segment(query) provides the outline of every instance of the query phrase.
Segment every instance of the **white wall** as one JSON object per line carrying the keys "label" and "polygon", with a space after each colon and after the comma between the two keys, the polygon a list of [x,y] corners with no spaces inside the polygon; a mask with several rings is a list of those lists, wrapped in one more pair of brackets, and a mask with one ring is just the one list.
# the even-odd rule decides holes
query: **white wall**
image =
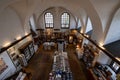
{"label": "white wall", "polygon": [[14,11],[9,8],[6,8],[0,15],[0,46],[2,46],[9,42],[13,42],[15,38],[20,37],[24,35],[25,35],[24,30],[21,24],[20,20],[18,16]]}
{"label": "white wall", "polygon": [[19,54],[19,52],[18,48],[24,44],[25,43],[32,40],[32,36],[28,36],[28,37],[19,42],[15,45],[14,45],[16,53],[17,54]]}
{"label": "white wall", "polygon": [[6,51],[0,54],[0,58],[4,58],[3,59],[8,67],[4,72],[0,74],[0,80],[3,80],[8,77],[12,75],[12,73],[13,75],[16,69],[14,65],[11,60]]}
{"label": "white wall", "polygon": [[[51,9],[44,12],[43,13],[41,16],[40,13],[36,14],[37,16],[39,14],[40,15],[37,22],[38,25],[37,26],[38,30],[40,28],[41,29],[45,29],[45,23],[44,16],[46,12],[48,12],[52,13],[54,20],[53,18],[54,23],[57,23],[56,20],[57,22],[56,17],[53,16],[57,16],[55,14],[55,9],[51,8]],[[53,25],[57,27],[55,28],[54,26],[55,30],[58,26],[56,26],[56,24]]]}
{"label": "white wall", "polygon": [[[52,8],[45,11],[40,17],[37,24],[38,24],[37,28],[40,28],[45,29],[44,18],[44,13],[49,12],[51,12],[53,14],[54,20],[54,29],[61,29],[61,25],[60,20],[61,22],[60,16],[61,16],[63,12],[68,12],[70,15],[70,29],[75,28],[76,28],[76,23],[74,18],[70,12],[62,8],[56,7],[57,8]],[[37,14],[36,13],[36,15],[37,15]]]}
{"label": "white wall", "polygon": [[30,22],[32,30],[35,32],[36,30],[36,25],[34,19],[34,17],[32,15],[30,18]]}
{"label": "white wall", "polygon": [[99,54],[97,61],[98,62],[102,64],[110,64],[111,60],[106,54],[101,51]]}
{"label": "white wall", "polygon": [[[90,0],[98,14],[101,20],[103,31],[104,31],[106,27],[109,27],[107,23],[108,23],[109,19],[111,16],[112,11],[115,11],[113,10],[117,7],[115,6],[119,4],[119,0],[114,1],[112,0],[107,1],[109,0]],[[95,25],[95,27],[96,27],[96,26]]]}
{"label": "white wall", "polygon": [[90,18],[88,18],[86,29],[85,33],[90,32],[88,31],[92,30],[92,24]]}
{"label": "white wall", "polygon": [[78,23],[77,29],[78,28],[82,26],[79,18]]}
{"label": "white wall", "polygon": [[[0,73],[0,80],[3,80],[8,77],[12,75],[16,72],[16,68],[12,62],[8,54],[7,55],[7,51],[2,52],[4,53],[0,53],[0,58],[4,58],[3,59],[8,67],[1,75]],[[24,39],[15,45],[11,47],[14,47],[15,51],[15,54],[19,55],[20,54],[18,48],[28,41],[32,40],[32,36],[28,36],[28,37]],[[35,51],[38,49],[34,44],[35,48]]]}
{"label": "white wall", "polygon": [[[107,16],[103,14],[110,13],[113,9],[111,8],[115,6],[111,6],[116,4],[112,4],[114,3],[118,3],[118,0],[115,2],[115,1],[113,2],[113,0],[111,0],[108,2],[107,0],[99,0],[101,1],[91,0],[93,1],[87,0],[72,0],[66,1],[68,0],[64,1],[66,0],[57,0],[56,2],[56,0],[49,2],[51,1],[44,0],[46,1],[40,0],[28,0],[30,1],[24,0],[19,0],[21,1],[17,0],[18,1],[14,0],[10,1],[11,0],[5,0],[5,2],[10,2],[15,1],[17,2],[14,2],[14,6],[12,2],[12,4],[9,4],[9,6],[13,5],[14,7],[20,15],[23,22],[24,24],[24,20],[27,16],[29,19],[28,14],[29,14],[33,15],[31,14],[38,12],[36,13],[41,13],[46,9],[52,6],[53,8],[53,6],[56,7],[60,6],[65,8],[73,13],[75,13],[73,14],[77,16],[82,15],[78,12],[82,12],[81,9],[82,8],[87,12],[88,16],[90,16],[92,22],[95,30],[94,33],[95,32],[93,36],[96,36],[93,39],[97,41],[98,43],[99,41],[103,35],[101,23],[99,19],[100,15],[102,15]],[[98,3],[99,4],[94,3],[93,4],[92,6],[91,2],[99,2]],[[4,1],[2,0],[1,3],[3,6]],[[105,6],[101,5],[103,4],[103,1],[105,2],[104,5]],[[97,7],[98,4],[101,6],[102,6],[102,7],[98,7],[100,6]],[[83,21],[87,21],[85,20],[87,18],[83,18],[84,19]],[[110,10],[110,12],[108,12],[107,8],[108,9]],[[110,4],[110,7],[108,6],[106,5]],[[99,29],[99,31],[95,31],[98,29]],[[97,14],[102,13],[99,15]],[[108,7],[106,8],[105,8],[106,6]],[[101,12],[98,11],[103,11]],[[103,19],[105,18],[104,16]],[[6,5],[8,5],[7,3]],[[81,22],[82,20],[81,18]]]}
{"label": "white wall", "polygon": [[105,43],[106,44],[116,41],[120,39],[120,8],[116,13],[114,17],[110,27],[106,38]]}

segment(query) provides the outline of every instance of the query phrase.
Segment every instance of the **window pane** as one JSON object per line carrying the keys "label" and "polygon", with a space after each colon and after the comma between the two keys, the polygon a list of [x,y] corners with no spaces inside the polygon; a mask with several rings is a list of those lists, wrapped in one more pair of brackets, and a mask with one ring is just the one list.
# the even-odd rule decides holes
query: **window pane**
{"label": "window pane", "polygon": [[53,27],[53,15],[50,13],[46,13],[45,16],[45,21],[46,27]]}
{"label": "window pane", "polygon": [[69,27],[69,25],[66,25],[66,27]]}
{"label": "window pane", "polygon": [[119,67],[119,63],[118,65],[115,61],[113,64],[113,68],[116,70],[118,70],[120,66]]}
{"label": "window pane", "polygon": [[46,27],[49,27],[49,24],[46,24]]}
{"label": "window pane", "polygon": [[69,14],[67,13],[63,13],[61,16],[61,27],[64,28],[68,28],[69,26],[69,22],[70,18],[69,20]]}
{"label": "window pane", "polygon": [[62,26],[63,27],[65,27],[63,23]]}
{"label": "window pane", "polygon": [[53,27],[53,24],[51,22],[50,27]]}

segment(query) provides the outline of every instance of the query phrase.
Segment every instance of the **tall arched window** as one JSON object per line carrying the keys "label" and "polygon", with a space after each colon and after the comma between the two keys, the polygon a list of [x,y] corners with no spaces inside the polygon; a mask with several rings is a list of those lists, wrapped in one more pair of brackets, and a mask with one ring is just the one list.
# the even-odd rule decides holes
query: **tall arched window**
{"label": "tall arched window", "polygon": [[48,28],[53,28],[53,17],[52,13],[46,13],[45,16],[45,27]]}
{"label": "tall arched window", "polygon": [[64,12],[61,16],[61,28],[69,28],[70,24],[70,15],[69,14],[65,12],[65,14]]}

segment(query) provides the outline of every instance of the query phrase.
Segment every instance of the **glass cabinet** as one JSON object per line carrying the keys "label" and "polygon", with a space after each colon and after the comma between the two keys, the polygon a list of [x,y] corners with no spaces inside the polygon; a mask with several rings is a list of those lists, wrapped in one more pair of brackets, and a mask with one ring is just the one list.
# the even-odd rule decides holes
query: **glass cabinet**
{"label": "glass cabinet", "polygon": [[20,47],[19,50],[21,54],[24,54],[26,60],[29,61],[32,56],[35,52],[33,43],[34,42],[31,41],[27,42]]}

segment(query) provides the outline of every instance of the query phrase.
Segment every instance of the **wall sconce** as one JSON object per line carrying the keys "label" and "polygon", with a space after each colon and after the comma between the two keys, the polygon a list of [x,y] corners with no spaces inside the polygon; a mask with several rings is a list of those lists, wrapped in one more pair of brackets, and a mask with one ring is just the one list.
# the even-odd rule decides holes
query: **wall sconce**
{"label": "wall sconce", "polygon": [[86,36],[85,32],[83,35]]}
{"label": "wall sconce", "polygon": [[120,60],[120,58],[116,57],[115,57],[119,62]]}
{"label": "wall sconce", "polygon": [[80,47],[77,43],[76,48],[80,48]]}
{"label": "wall sconce", "polygon": [[71,36],[70,35],[69,40],[72,40],[74,38]]}
{"label": "wall sconce", "polygon": [[106,49],[103,47],[103,43],[99,43],[99,45],[102,49]]}
{"label": "wall sconce", "polygon": [[52,33],[49,31],[48,30],[47,35],[50,35]]}
{"label": "wall sconce", "polygon": [[6,47],[10,45],[11,43],[12,42],[7,42],[2,46],[5,47]]}
{"label": "wall sconce", "polygon": [[19,36],[15,39],[18,40],[19,40],[23,37]]}
{"label": "wall sconce", "polygon": [[102,47],[103,47],[103,43],[99,43],[99,46]]}
{"label": "wall sconce", "polygon": [[88,38],[89,38],[89,35],[85,34],[83,35]]}
{"label": "wall sconce", "polygon": [[89,35],[87,35],[85,36],[89,38]]}
{"label": "wall sconce", "polygon": [[51,35],[52,33],[52,29],[46,29],[46,33],[47,35]]}
{"label": "wall sconce", "polygon": [[82,42],[82,39],[79,39],[79,42]]}
{"label": "wall sconce", "polygon": [[83,30],[81,28],[80,33],[84,34],[83,33]]}
{"label": "wall sconce", "polygon": [[27,31],[26,33],[25,31],[25,35],[28,35]]}
{"label": "wall sconce", "polygon": [[76,33],[78,32],[75,30],[73,30],[74,35]]}
{"label": "wall sconce", "polygon": [[69,42],[72,43],[73,41],[73,36],[69,36]]}

